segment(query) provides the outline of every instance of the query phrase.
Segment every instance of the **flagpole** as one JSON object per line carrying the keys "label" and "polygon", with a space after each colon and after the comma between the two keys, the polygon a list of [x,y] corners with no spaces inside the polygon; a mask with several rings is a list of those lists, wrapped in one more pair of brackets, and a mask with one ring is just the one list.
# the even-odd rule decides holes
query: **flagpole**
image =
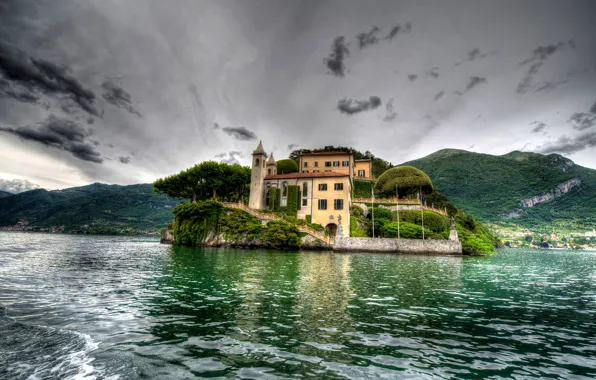
{"label": "flagpole", "polygon": [[371,183],[372,201],[372,235],[373,239],[375,237],[374,230],[374,188],[372,182]]}
{"label": "flagpole", "polygon": [[422,237],[423,241],[425,239],[424,228],[424,220],[423,207],[424,209],[423,200],[423,195],[420,187],[420,196],[421,210],[422,228]]}

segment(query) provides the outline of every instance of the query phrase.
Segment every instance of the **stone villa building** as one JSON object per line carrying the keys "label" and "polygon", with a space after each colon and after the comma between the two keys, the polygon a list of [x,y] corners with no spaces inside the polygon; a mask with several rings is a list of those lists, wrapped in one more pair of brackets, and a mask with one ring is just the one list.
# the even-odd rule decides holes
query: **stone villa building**
{"label": "stone villa building", "polygon": [[252,153],[252,166],[249,208],[260,210],[267,209],[269,188],[277,188],[281,191],[280,206],[287,206],[288,186],[299,186],[301,193],[300,208],[297,212],[297,218],[304,219],[310,214],[312,222],[324,226],[332,237],[339,233],[342,237],[349,237],[350,211],[352,200],[353,179],[364,180],[372,180],[372,163],[371,159],[361,160],[355,160],[352,152],[323,152],[300,154],[298,164],[299,172],[293,173],[279,173],[272,153],[268,156],[260,142],[258,146]]}

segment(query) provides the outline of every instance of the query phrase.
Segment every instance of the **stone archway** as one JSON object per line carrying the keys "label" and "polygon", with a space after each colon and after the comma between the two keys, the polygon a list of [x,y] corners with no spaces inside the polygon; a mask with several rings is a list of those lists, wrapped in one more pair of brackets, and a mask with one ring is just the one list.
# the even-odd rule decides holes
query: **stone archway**
{"label": "stone archway", "polygon": [[325,227],[326,231],[327,231],[330,238],[335,238],[337,233],[337,224],[333,223],[328,223]]}

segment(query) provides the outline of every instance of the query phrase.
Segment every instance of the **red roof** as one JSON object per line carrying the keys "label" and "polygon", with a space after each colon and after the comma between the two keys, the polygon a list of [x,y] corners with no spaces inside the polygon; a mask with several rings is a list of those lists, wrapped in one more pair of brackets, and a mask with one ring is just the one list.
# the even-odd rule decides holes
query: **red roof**
{"label": "red roof", "polygon": [[309,173],[291,173],[285,174],[269,175],[265,176],[264,180],[273,179],[285,179],[306,178],[310,178],[333,177],[347,177],[350,175],[341,173],[333,172],[311,172]]}
{"label": "red roof", "polygon": [[304,156],[308,156],[325,155],[353,155],[353,153],[351,152],[344,152],[338,151],[340,152],[318,152],[304,153],[300,155]]}
{"label": "red roof", "polygon": [[371,161],[372,161],[370,158],[368,159],[356,159],[355,162]]}

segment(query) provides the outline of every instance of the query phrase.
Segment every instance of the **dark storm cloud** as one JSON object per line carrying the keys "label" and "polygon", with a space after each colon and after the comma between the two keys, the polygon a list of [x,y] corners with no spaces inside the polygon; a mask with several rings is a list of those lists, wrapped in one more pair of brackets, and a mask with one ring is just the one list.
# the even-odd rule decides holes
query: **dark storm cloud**
{"label": "dark storm cloud", "polygon": [[439,92],[435,95],[433,99],[436,101],[440,99],[445,93],[445,91],[441,91]]}
{"label": "dark storm cloud", "polygon": [[533,133],[538,133],[544,130],[547,126],[547,124],[541,121],[535,121],[529,124],[531,125],[535,125],[535,126],[532,130]]}
{"label": "dark storm cloud", "polygon": [[298,147],[300,145],[296,144],[289,144],[287,147],[287,149],[291,151]]}
{"label": "dark storm cloud", "polygon": [[465,91],[466,92],[472,89],[480,84],[487,84],[487,79],[483,77],[473,76],[471,76],[466,86]]}
{"label": "dark storm cloud", "polygon": [[218,123],[216,122],[215,124],[214,122],[213,129],[216,130],[220,129],[220,127]]}
{"label": "dark storm cloud", "polygon": [[392,97],[386,104],[386,109],[387,113],[386,115],[383,119],[383,121],[388,122],[394,120],[398,115],[394,110],[393,101],[394,101]]}
{"label": "dark storm cloud", "polygon": [[[540,46],[534,49],[531,56],[520,63],[521,66],[530,64],[529,68],[524,76],[517,85],[517,93],[524,94],[533,88],[533,79],[548,58],[551,55],[567,46],[575,47],[574,40],[570,40],[566,43],[561,42],[545,46]],[[549,87],[542,86],[541,90],[547,89]]]}
{"label": "dark storm cloud", "polygon": [[596,102],[591,106],[590,111],[591,113],[596,114]]}
{"label": "dark storm cloud", "polygon": [[6,80],[0,78],[0,97],[10,98],[19,101],[19,102],[32,103],[34,104],[39,102],[40,98],[27,90],[22,88],[20,89],[15,88]]}
{"label": "dark storm cloud", "polygon": [[390,41],[392,41],[397,35],[399,33],[401,29],[401,25],[399,24],[398,24],[391,28],[389,34],[384,38]]}
{"label": "dark storm cloud", "polygon": [[227,134],[238,140],[256,140],[257,138],[256,134],[250,130],[242,126],[243,127],[226,127],[222,128],[222,132],[223,131]]}
{"label": "dark storm cloud", "polygon": [[111,79],[107,79],[102,85],[104,92],[102,95],[105,100],[109,103],[119,108],[122,108],[135,115],[139,117],[142,117],[141,113],[134,108],[132,104],[132,99],[131,95],[120,86],[114,83]]}
{"label": "dark storm cloud", "polygon": [[414,74],[410,74],[409,76],[408,74],[408,78],[410,81],[414,81],[416,80],[418,76]]}
{"label": "dark storm cloud", "polygon": [[82,160],[98,163],[104,162],[101,155],[95,148],[89,137],[92,133],[71,120],[65,119],[50,115],[46,121],[35,126],[25,126],[17,128],[0,126],[0,131],[9,133],[19,137],[24,140],[33,141],[46,146],[70,152],[74,156]]}
{"label": "dark storm cloud", "polygon": [[555,142],[537,147],[537,153],[550,153],[573,154],[588,148],[595,147],[596,145],[596,131],[591,131],[572,138],[566,136],[562,136],[557,140]]}
{"label": "dark storm cloud", "polygon": [[18,86],[35,94],[40,93],[48,95],[61,96],[71,100],[78,105],[79,108],[92,115],[99,117],[101,115],[94,105],[95,99],[95,94],[84,86],[80,81],[68,74],[70,68],[63,66],[59,66],[53,63],[43,59],[35,58],[6,42],[0,39],[0,73],[6,80],[11,82],[14,86]]}
{"label": "dark storm cloud", "polygon": [[574,129],[581,131],[591,128],[596,125],[596,114],[592,113],[581,112],[577,112],[572,115],[568,121],[568,123],[572,124]]}
{"label": "dark storm cloud", "polygon": [[473,61],[477,59],[486,57],[486,54],[481,53],[480,49],[479,48],[475,48],[468,53],[468,61]]}
{"label": "dark storm cloud", "polygon": [[340,77],[344,77],[347,72],[347,69],[344,62],[347,57],[349,56],[350,52],[344,36],[337,36],[333,42],[332,46],[332,50],[328,57],[324,59],[324,63],[328,69],[330,74]]}
{"label": "dark storm cloud", "polygon": [[380,31],[380,30],[377,26],[373,26],[370,31],[366,32],[359,33],[356,37],[360,49],[364,49],[366,47],[370,45],[377,44],[379,41],[379,37],[378,39],[377,35]]}
{"label": "dark storm cloud", "polygon": [[243,156],[241,152],[237,151],[231,151],[226,153],[222,153],[215,155],[215,158],[217,158],[222,162],[229,164],[240,164],[240,162],[238,158],[242,158]]}
{"label": "dark storm cloud", "polygon": [[33,183],[28,180],[17,179],[9,180],[0,179],[0,190],[15,194],[31,190],[41,188],[38,184]]}
{"label": "dark storm cloud", "polygon": [[119,158],[118,156],[118,160],[122,163],[125,164],[129,164],[131,161],[131,157],[127,156],[120,156]]}
{"label": "dark storm cloud", "polygon": [[351,115],[365,111],[373,110],[379,107],[382,103],[381,99],[377,96],[371,96],[366,100],[357,100],[345,98],[339,100],[337,105],[337,109],[342,113],[346,114]]}

